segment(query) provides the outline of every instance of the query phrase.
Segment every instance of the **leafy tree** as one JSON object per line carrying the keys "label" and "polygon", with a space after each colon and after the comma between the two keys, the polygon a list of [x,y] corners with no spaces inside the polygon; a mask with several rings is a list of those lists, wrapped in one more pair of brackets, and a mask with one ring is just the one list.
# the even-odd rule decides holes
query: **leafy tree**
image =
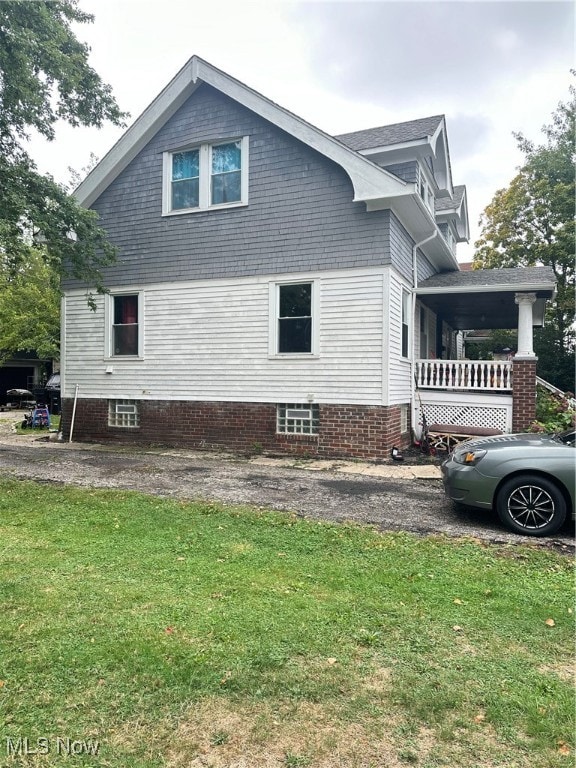
{"label": "leafy tree", "polygon": [[474,268],[488,268],[545,265],[552,267],[557,280],[557,296],[547,310],[546,325],[535,333],[535,350],[538,357],[539,374],[564,390],[574,390],[574,369],[575,271],[574,248],[575,227],[574,216],[575,182],[574,169],[575,145],[576,90],[572,86],[568,103],[560,103],[552,118],[552,123],[544,127],[545,143],[537,145],[520,134],[514,135],[526,159],[508,188],[497,191],[492,201],[481,216],[482,234],[476,245]]}
{"label": "leafy tree", "polygon": [[31,131],[35,130],[51,141],[55,138],[55,122],[64,120],[75,126],[102,126],[106,120],[121,126],[125,116],[118,108],[110,88],[88,64],[89,48],[78,40],[70,28],[70,24],[93,22],[93,17],[78,8],[77,0],[55,0],[32,2],[21,0],[0,1],[0,247],[4,270],[8,269],[16,279],[31,253],[30,245],[41,242],[42,246],[36,253],[60,275],[69,274],[83,281],[88,287],[103,290],[100,269],[114,260],[115,250],[98,224],[96,214],[79,206],[63,187],[48,176],[41,175],[25,147]]}
{"label": "leafy tree", "polygon": [[59,358],[60,306],[59,276],[46,261],[44,252],[37,248],[29,248],[26,258],[16,272],[6,260],[0,260],[0,365],[17,351],[36,352],[40,358]]}

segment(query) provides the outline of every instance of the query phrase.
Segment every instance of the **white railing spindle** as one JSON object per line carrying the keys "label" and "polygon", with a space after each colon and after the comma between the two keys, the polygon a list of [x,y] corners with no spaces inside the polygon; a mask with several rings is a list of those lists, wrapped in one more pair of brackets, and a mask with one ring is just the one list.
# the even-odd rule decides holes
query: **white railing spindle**
{"label": "white railing spindle", "polygon": [[510,392],[512,388],[512,361],[428,360],[417,360],[415,375],[418,388],[425,389],[453,389],[483,391],[493,391]]}

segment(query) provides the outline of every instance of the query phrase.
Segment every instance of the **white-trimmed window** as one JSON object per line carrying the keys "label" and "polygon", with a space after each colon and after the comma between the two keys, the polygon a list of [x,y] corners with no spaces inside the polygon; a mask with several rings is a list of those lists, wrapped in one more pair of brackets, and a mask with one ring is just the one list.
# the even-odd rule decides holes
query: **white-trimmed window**
{"label": "white-trimmed window", "polygon": [[427,359],[429,356],[429,329],[428,314],[426,310],[423,306],[420,306],[420,358]]}
{"label": "white-trimmed window", "polygon": [[405,358],[409,358],[410,344],[410,331],[411,325],[410,321],[411,307],[411,298],[410,294],[406,289],[402,288],[401,307],[401,356]]}
{"label": "white-trimmed window", "polygon": [[452,252],[454,253],[456,249],[456,240],[452,231],[449,225],[448,226],[446,236],[446,240]]}
{"label": "white-trimmed window", "polygon": [[319,406],[310,404],[279,404],[277,407],[277,433],[282,434],[317,435],[319,431]]}
{"label": "white-trimmed window", "polygon": [[408,414],[409,404],[400,404],[400,429],[402,435],[408,432]]}
{"label": "white-trimmed window", "polygon": [[142,294],[138,292],[127,293],[114,293],[107,295],[107,328],[108,328],[105,353],[107,357],[142,357],[143,335],[142,310],[143,306]]}
{"label": "white-trimmed window", "polygon": [[421,198],[430,212],[434,213],[434,194],[431,186],[425,177],[424,173],[422,168],[420,168],[419,185],[419,194]]}
{"label": "white-trimmed window", "polygon": [[270,343],[270,354],[291,356],[296,355],[312,355],[317,354],[317,323],[318,305],[317,286],[315,280],[306,280],[272,284],[270,290],[270,314],[273,324]]}
{"label": "white-trimmed window", "polygon": [[243,138],[204,144],[185,148],[174,152],[166,152],[163,156],[163,215],[169,215],[209,209],[245,205],[248,201],[248,136]]}
{"label": "white-trimmed window", "polygon": [[139,417],[138,402],[133,400],[108,400],[109,407],[108,416],[108,425],[112,427],[131,428],[135,428],[139,427]]}

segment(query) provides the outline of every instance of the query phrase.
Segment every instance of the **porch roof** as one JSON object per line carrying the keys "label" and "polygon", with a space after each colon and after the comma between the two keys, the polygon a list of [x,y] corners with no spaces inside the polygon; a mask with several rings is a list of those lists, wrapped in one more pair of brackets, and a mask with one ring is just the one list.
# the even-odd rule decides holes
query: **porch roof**
{"label": "porch roof", "polygon": [[555,276],[551,267],[527,267],[446,272],[437,274],[421,282],[415,292],[424,304],[456,330],[517,328],[518,322],[518,308],[515,302],[515,293],[535,293],[537,299],[533,307],[533,325],[542,325],[546,300],[553,298],[555,291]]}

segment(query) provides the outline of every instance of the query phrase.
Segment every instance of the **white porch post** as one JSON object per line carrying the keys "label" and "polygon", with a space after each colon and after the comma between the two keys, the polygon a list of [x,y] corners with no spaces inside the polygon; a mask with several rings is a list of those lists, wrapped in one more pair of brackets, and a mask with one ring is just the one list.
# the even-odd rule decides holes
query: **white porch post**
{"label": "white porch post", "polygon": [[535,356],[533,345],[533,305],[536,300],[536,293],[515,293],[515,303],[519,306],[518,327],[518,348],[516,357],[523,358],[534,358]]}

